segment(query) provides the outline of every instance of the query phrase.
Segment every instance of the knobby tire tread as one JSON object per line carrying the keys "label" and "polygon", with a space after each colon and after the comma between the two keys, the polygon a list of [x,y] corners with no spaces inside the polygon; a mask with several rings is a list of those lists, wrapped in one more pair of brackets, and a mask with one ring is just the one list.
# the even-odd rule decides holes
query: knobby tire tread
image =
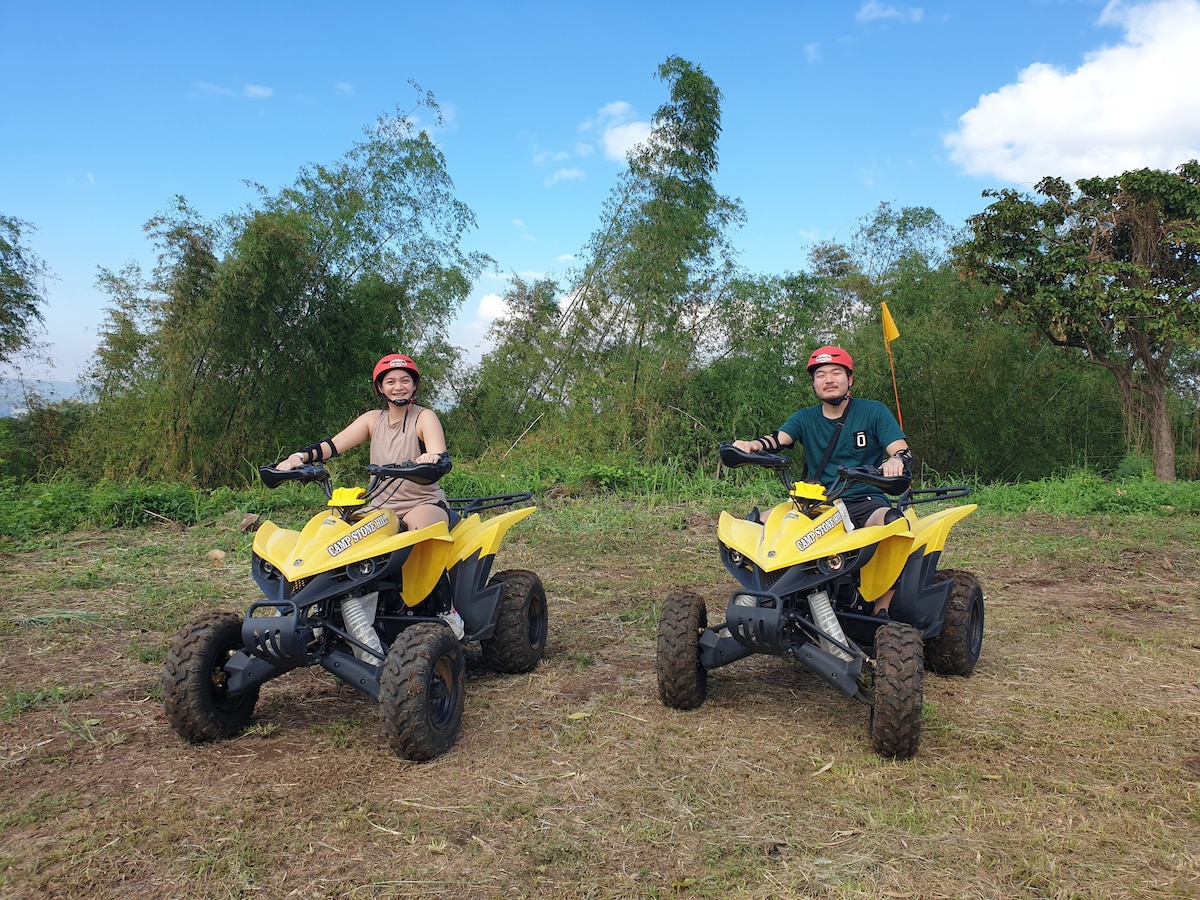
{"label": "knobby tire tread", "polygon": [[506,674],[522,674],[533,670],[543,658],[548,628],[547,600],[541,580],[533,571],[513,569],[498,573],[489,580],[489,585],[504,582],[495,630],[492,637],[480,642],[484,663],[493,669]]}
{"label": "knobby tire tread", "polygon": [[[400,757],[415,761],[428,761],[446,752],[456,741],[460,729],[465,702],[465,656],[460,643],[447,626],[431,623],[419,623],[404,629],[393,642],[385,661],[380,681],[380,711],[382,728],[388,745]],[[449,700],[440,699],[443,688],[438,670],[440,660],[446,660],[450,669]],[[439,714],[435,708],[448,703]]]}
{"label": "knobby tire tread", "polygon": [[875,638],[876,664],[874,697],[871,712],[871,747],[880,756],[907,760],[915,755],[920,744],[923,703],[923,642],[919,632],[910,626],[898,623],[888,623],[878,628]]}
{"label": "knobby tire tread", "polygon": [[707,628],[707,613],[703,599],[690,591],[678,591],[668,596],[664,602],[657,628],[656,672],[660,701],[668,707],[683,710],[695,709],[702,705],[707,696],[707,670],[700,664],[698,642],[700,633]]}
{"label": "knobby tire tread", "polygon": [[200,616],[184,627],[173,640],[164,663],[161,678],[164,710],[167,720],[181,737],[195,743],[225,739],[238,734],[249,722],[259,695],[259,687],[254,687],[235,697],[223,696],[214,688],[213,677],[220,656],[241,649],[242,615],[226,611],[217,611]]}
{"label": "knobby tire tread", "polygon": [[[946,569],[938,572],[934,580],[941,581],[952,579],[954,583],[941,633],[927,643],[927,662],[930,670],[940,675],[968,677],[975,669],[981,650],[984,613],[982,590],[978,580],[973,574],[962,570]],[[978,608],[978,622],[974,625],[972,609]],[[976,629],[980,632],[977,641],[972,634]]]}

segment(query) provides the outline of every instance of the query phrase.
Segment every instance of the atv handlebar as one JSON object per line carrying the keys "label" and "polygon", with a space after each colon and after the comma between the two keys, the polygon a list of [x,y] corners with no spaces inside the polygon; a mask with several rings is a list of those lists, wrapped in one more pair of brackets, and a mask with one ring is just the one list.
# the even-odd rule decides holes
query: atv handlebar
{"label": "atv handlebar", "polygon": [[281,470],[271,466],[260,466],[258,470],[262,481],[269,489],[273,489],[288,481],[298,481],[302,483],[327,483],[330,478],[328,471],[323,466],[305,465],[291,470]]}
{"label": "atv handlebar", "polygon": [[723,465],[729,468],[736,468],[748,465],[755,465],[773,469],[785,469],[790,467],[791,461],[789,457],[765,452],[748,452],[737,449],[731,442],[722,442],[720,446],[720,459]]}
{"label": "atv handlebar", "polygon": [[865,483],[880,490],[889,495],[901,495],[910,489],[912,480],[910,473],[893,477],[884,476],[880,468],[873,466],[860,466],[856,467],[838,467],[838,476],[848,481]]}
{"label": "atv handlebar", "polygon": [[425,486],[435,483],[451,471],[452,463],[448,453],[441,453],[436,463],[417,463],[406,461],[401,463],[378,465],[368,465],[366,471],[372,478],[383,479],[401,478]]}
{"label": "atv handlebar", "polygon": [[[840,496],[849,482],[858,482],[867,484],[890,495],[901,495],[910,490],[912,481],[910,472],[897,477],[884,476],[880,468],[874,466],[838,467],[838,481],[827,487],[827,496],[831,500]],[[791,486],[785,471],[791,467],[791,458],[767,452],[748,452],[737,449],[731,442],[722,442],[719,449],[720,460],[728,469],[752,465],[778,470],[787,488]]]}

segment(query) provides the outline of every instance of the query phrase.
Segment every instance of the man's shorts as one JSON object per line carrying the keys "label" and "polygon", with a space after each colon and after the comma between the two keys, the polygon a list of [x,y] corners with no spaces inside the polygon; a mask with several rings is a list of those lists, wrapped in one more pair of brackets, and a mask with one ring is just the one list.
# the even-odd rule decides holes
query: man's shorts
{"label": "man's shorts", "polygon": [[864,496],[843,501],[854,527],[864,527],[867,520],[876,509],[884,508],[892,510],[892,514],[885,518],[885,523],[902,515],[887,499],[881,496]]}

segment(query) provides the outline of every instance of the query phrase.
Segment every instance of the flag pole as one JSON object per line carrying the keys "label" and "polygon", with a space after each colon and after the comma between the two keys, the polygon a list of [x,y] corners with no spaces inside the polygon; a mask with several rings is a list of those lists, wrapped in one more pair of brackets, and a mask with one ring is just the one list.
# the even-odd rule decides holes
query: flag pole
{"label": "flag pole", "polygon": [[903,430],[903,420],[898,391],[898,383],[895,369],[894,358],[891,347],[891,342],[899,337],[899,332],[887,306],[886,302],[882,302],[882,321],[885,344],[889,360],[894,390],[898,423]]}

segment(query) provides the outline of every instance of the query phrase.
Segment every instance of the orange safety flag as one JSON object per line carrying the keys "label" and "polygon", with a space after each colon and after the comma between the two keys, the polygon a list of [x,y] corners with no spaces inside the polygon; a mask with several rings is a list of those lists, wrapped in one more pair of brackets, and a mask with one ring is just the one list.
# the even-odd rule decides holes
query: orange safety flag
{"label": "orange safety flag", "polygon": [[899,332],[887,306],[886,302],[882,302],[882,319],[885,342],[889,343],[899,337]]}

